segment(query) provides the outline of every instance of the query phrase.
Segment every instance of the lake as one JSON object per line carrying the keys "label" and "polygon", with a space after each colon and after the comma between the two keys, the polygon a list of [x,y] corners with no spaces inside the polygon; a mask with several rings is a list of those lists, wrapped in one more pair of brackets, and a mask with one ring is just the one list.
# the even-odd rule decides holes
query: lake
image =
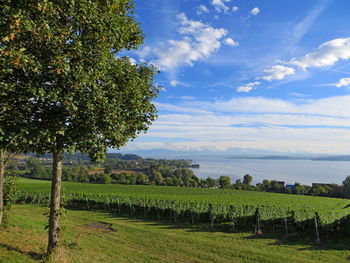
{"label": "lake", "polygon": [[196,163],[200,164],[200,169],[192,169],[198,177],[203,178],[210,176],[214,178],[219,178],[222,174],[231,177],[233,182],[237,179],[242,179],[245,174],[250,174],[253,178],[253,182],[256,183],[261,182],[263,179],[284,181],[288,184],[293,184],[297,182],[304,184],[310,185],[315,182],[318,183],[334,183],[341,184],[345,177],[350,175],[350,161],[322,161],[300,160],[283,160],[249,159],[227,159],[227,157],[202,157],[190,156],[183,159],[191,159]]}

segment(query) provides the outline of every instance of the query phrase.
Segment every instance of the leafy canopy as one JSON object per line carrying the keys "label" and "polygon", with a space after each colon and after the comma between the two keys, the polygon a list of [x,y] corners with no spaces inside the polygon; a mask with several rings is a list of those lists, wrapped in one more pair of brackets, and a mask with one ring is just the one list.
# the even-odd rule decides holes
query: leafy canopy
{"label": "leafy canopy", "polygon": [[18,142],[15,146],[26,145],[26,149],[40,153],[57,150],[88,153],[95,161],[103,158],[108,147],[118,148],[147,129],[156,116],[156,108],[150,101],[157,96],[159,89],[153,86],[154,75],[158,72],[154,67],[143,64],[132,65],[127,57],[116,57],[124,49],[135,49],[143,42],[143,35],[139,26],[132,14],[133,2],[128,0],[63,0],[15,1],[5,0],[0,3],[0,79],[0,99],[1,111],[0,142],[7,145]]}

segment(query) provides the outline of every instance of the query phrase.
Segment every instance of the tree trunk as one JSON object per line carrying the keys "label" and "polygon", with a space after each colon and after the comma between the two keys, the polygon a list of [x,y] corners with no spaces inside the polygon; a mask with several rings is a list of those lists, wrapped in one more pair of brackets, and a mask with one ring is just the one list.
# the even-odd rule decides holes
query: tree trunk
{"label": "tree trunk", "polygon": [[58,245],[59,239],[60,227],[61,229],[60,220],[61,214],[60,210],[61,194],[61,184],[62,170],[62,166],[63,150],[56,149],[53,153],[53,164],[52,177],[51,192],[50,205],[49,228],[48,246],[47,253],[51,254]]}
{"label": "tree trunk", "polygon": [[3,223],[4,207],[4,181],[5,163],[5,151],[1,149],[0,150],[0,227]]}

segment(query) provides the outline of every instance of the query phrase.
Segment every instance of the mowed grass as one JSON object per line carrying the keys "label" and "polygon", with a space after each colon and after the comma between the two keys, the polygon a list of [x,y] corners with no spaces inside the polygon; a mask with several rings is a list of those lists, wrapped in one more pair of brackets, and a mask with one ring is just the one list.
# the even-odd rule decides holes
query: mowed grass
{"label": "mowed grass", "polygon": [[[302,237],[296,237],[286,240],[279,239],[279,236],[256,236],[252,233],[229,233],[208,230],[202,226],[178,225],[133,219],[122,217],[114,217],[109,214],[90,211],[78,211],[68,210],[66,217],[63,221],[64,229],[62,233],[60,252],[57,257],[56,262],[86,263],[91,262],[138,262],[211,262],[215,263],[226,262],[296,262],[300,263],[305,262],[348,262],[350,255],[348,244],[348,240],[339,240],[325,241],[318,247],[313,246],[313,237],[308,234]],[[46,248],[47,233],[44,229],[47,219],[45,214],[48,208],[26,205],[16,205],[11,213],[9,228],[0,230],[0,263],[35,262],[41,262]],[[89,227],[88,225],[99,222],[110,223],[114,231]],[[80,235],[76,246],[77,235]]]}

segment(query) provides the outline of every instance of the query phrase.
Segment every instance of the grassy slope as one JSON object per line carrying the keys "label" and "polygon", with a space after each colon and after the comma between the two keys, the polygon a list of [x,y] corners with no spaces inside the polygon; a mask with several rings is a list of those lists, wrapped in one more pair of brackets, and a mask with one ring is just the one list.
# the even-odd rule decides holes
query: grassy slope
{"label": "grassy slope", "polygon": [[[76,263],[101,262],[189,262],[275,262],[346,262],[350,256],[350,252],[346,249],[348,242],[339,242],[333,243],[335,249],[331,249],[332,244],[325,244],[317,249],[312,246],[312,238],[306,238],[281,242],[274,238],[264,236],[254,239],[250,233],[241,233],[237,234],[217,232],[208,232],[197,227],[160,224],[150,221],[142,221],[134,219],[114,217],[108,214],[88,211],[68,211],[68,216],[65,222],[66,228],[63,233],[63,245],[58,262],[72,262]],[[43,214],[47,212],[46,208],[24,205],[15,207],[10,218],[12,222],[8,230],[0,230],[0,263],[25,262],[39,262],[46,247],[46,232],[44,228],[47,219]],[[101,221],[111,223],[116,231],[112,232],[85,227],[88,224]],[[74,243],[77,234],[81,234],[78,246],[68,248],[70,244]]]}

